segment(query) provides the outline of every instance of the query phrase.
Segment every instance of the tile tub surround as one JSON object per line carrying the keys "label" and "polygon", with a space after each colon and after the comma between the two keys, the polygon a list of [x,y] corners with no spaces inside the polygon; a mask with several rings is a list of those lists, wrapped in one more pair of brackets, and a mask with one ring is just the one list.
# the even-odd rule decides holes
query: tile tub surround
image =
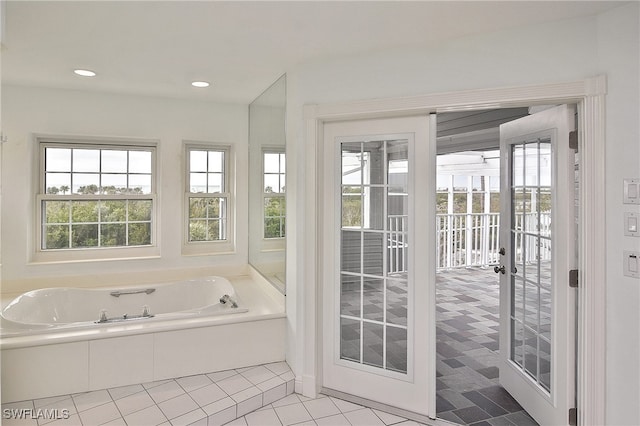
{"label": "tile tub surround", "polygon": [[270,285],[248,276],[230,277],[243,304],[249,308],[249,312],[216,317],[208,317],[151,324],[117,325],[76,331],[0,338],[2,353],[2,401],[7,402],[44,398],[57,395],[77,393],[232,369],[285,360],[286,316],[284,310],[284,297]]}
{"label": "tile tub surround", "polygon": [[3,426],[78,425],[86,426],[103,425],[125,425],[134,426],[157,425],[238,425],[259,426],[304,424],[337,426],[341,425],[382,426],[394,425],[415,426],[419,424],[397,416],[331,397],[320,395],[315,400],[293,393],[294,377],[285,361],[251,367],[99,390],[94,391],[12,403],[2,405],[3,414],[8,410],[55,410],[68,412],[68,418],[50,421],[46,419],[3,419]]}

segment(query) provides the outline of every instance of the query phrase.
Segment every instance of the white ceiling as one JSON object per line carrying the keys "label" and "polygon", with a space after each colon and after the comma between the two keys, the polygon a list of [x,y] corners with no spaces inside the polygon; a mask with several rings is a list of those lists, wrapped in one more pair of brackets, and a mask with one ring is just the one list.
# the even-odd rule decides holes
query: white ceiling
{"label": "white ceiling", "polygon": [[[395,48],[437,44],[453,38],[544,22],[596,14],[622,4],[609,1],[469,1],[354,2],[344,1],[307,2],[121,1],[6,1],[2,57],[2,83],[209,100],[223,102],[249,103],[282,74],[299,64]],[[99,73],[96,78],[80,78],[71,73],[74,68],[89,68]],[[197,89],[190,86],[192,80],[207,80],[213,83],[208,89]]]}

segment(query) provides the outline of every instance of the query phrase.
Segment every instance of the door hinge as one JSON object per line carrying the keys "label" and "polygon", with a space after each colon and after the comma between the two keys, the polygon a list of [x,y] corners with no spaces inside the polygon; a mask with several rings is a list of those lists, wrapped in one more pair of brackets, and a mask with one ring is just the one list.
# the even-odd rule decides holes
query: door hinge
{"label": "door hinge", "polygon": [[573,131],[569,132],[569,148],[578,151],[578,134],[577,129]]}
{"label": "door hinge", "polygon": [[575,408],[571,408],[570,410],[569,408],[568,419],[568,424],[571,426],[577,426],[577,409]]}
{"label": "door hinge", "polygon": [[579,279],[578,270],[576,269],[569,271],[569,287],[573,288],[577,288],[578,286],[578,277]]}

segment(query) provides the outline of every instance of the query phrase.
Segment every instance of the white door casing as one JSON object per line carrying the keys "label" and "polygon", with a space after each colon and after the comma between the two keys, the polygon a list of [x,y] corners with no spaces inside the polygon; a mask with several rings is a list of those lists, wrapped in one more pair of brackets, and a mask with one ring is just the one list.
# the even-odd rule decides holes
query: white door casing
{"label": "white door casing", "polygon": [[[435,178],[435,171],[427,167],[429,150],[429,117],[423,116],[328,123],[324,126],[322,231],[323,246],[322,285],[323,315],[322,386],[327,389],[388,405],[423,416],[435,416],[435,383],[431,378],[435,363],[435,327],[431,327],[435,306],[428,281],[429,269],[423,255],[432,251],[434,215],[429,208],[429,192],[425,183]],[[406,224],[395,227],[391,223],[392,186],[389,162],[395,150],[403,150],[404,142],[409,150],[400,155],[408,158],[408,215]],[[366,246],[373,242],[383,248],[382,264],[358,261],[356,266],[349,266],[341,258],[341,251],[355,238],[360,249],[359,256],[366,260]],[[362,161],[362,191],[345,183],[343,156],[363,157],[368,154],[369,162]],[[359,192],[362,205],[362,223],[355,227],[345,225],[342,203],[351,196],[342,193]],[[407,315],[405,328],[402,320],[394,319],[391,312],[394,283],[402,283],[396,289],[407,285]],[[381,146],[384,150],[384,180],[378,179],[378,185],[371,185],[369,164],[374,162],[373,153],[366,152],[368,147]],[[395,343],[392,336],[406,334],[406,370],[401,363],[394,363],[391,348]],[[367,192],[373,201],[373,190],[384,191],[384,203],[380,202],[380,209],[384,208],[384,219],[376,225],[367,222],[373,220],[373,203],[365,201]],[[364,290],[379,285],[381,290],[372,293],[383,298],[382,313],[367,314],[365,307],[368,293]],[[384,347],[379,360],[367,345],[367,338]],[[407,247],[401,260],[391,258],[399,247]],[[341,289],[354,285],[363,287],[354,293],[341,293]],[[352,300],[355,293],[356,303],[341,308],[341,301]],[[341,338],[341,330],[356,337],[350,341],[345,337]],[[378,343],[375,339],[375,332],[383,336]]]}
{"label": "white door casing", "polygon": [[[606,75],[568,82],[512,87],[503,87],[403,97],[304,106],[304,148],[307,154],[300,166],[304,171],[304,185],[300,190],[300,235],[304,236],[301,246],[303,261],[292,271],[295,282],[300,283],[291,306],[295,306],[294,327],[295,344],[291,345],[290,361],[296,365],[296,391],[314,398],[322,387],[321,325],[322,319],[322,300],[321,296],[323,239],[321,222],[323,201],[322,178],[323,126],[327,123],[342,120],[469,110],[542,104],[577,103],[581,119],[579,145],[581,166],[580,170],[579,253],[580,282],[578,332],[578,370],[577,379],[578,424],[605,424],[605,354],[606,350],[605,319],[605,265],[601,255],[606,246],[605,217],[605,101],[607,90]],[[435,145],[429,157],[435,167]],[[435,378],[435,364],[431,368]]]}
{"label": "white door casing", "polygon": [[501,257],[500,289],[500,382],[538,423],[546,425],[568,424],[569,409],[575,407],[575,395],[576,289],[568,286],[569,270],[576,267],[575,212],[574,175],[575,152],[569,148],[569,132],[574,128],[575,112],[573,107],[562,105],[502,125],[500,129],[501,149],[501,218],[500,243],[507,250]]}

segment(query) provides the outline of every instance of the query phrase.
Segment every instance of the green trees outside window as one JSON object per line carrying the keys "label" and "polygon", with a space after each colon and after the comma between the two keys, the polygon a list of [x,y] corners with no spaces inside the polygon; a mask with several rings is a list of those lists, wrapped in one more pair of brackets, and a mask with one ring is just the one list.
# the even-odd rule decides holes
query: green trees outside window
{"label": "green trees outside window", "polygon": [[214,241],[226,239],[224,234],[226,228],[225,224],[226,220],[225,215],[225,207],[226,199],[218,197],[211,198],[195,197],[189,197],[189,231],[190,241]]}
{"label": "green trees outside window", "polygon": [[58,143],[42,143],[43,168],[43,192],[39,197],[41,205],[41,250],[142,246],[147,246],[153,243],[154,195],[152,191],[153,149],[148,147],[111,146]]}
{"label": "green trees outside window", "polygon": [[152,200],[121,200],[77,201],[43,201],[44,219],[44,240],[43,249],[55,249],[97,247],[110,247],[151,245],[151,230]]}
{"label": "green trees outside window", "polygon": [[284,238],[286,231],[286,200],[285,195],[286,183],[285,185],[286,173],[285,153],[277,151],[265,151],[263,154],[263,189],[264,209],[263,213],[264,225],[264,231],[263,235],[265,239]]}
{"label": "green trees outside window", "polygon": [[187,178],[188,242],[198,243],[228,240],[229,196],[227,190],[229,178],[227,172],[228,150],[223,148],[209,148],[197,146],[187,147]]}

